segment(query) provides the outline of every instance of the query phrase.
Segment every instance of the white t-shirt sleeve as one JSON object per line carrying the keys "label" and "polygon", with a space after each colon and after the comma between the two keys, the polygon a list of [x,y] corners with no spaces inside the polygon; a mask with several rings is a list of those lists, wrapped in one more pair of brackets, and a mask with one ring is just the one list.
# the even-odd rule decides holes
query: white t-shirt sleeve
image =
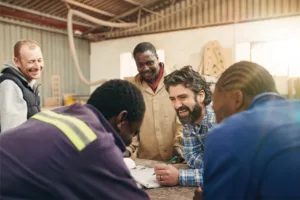
{"label": "white t-shirt sleeve", "polygon": [[10,80],[4,80],[0,85],[0,114],[1,128],[1,132],[5,131],[18,126],[25,122],[27,119],[27,104],[25,100],[23,99],[23,95],[21,90],[17,84]]}

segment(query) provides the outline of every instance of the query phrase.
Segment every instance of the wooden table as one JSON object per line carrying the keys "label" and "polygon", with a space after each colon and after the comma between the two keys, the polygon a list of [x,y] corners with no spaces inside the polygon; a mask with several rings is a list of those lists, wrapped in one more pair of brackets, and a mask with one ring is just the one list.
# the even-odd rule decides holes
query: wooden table
{"label": "wooden table", "polygon": [[[196,187],[189,187],[177,186],[171,187],[163,186],[165,187],[150,189],[145,189],[145,191],[149,196],[151,200],[192,200],[194,195],[194,191]],[[150,160],[138,159],[134,159],[135,163],[138,165],[143,165],[147,167],[153,167],[158,164],[162,163],[164,162]],[[181,169],[185,169],[190,168],[185,164],[173,164],[176,168]]]}

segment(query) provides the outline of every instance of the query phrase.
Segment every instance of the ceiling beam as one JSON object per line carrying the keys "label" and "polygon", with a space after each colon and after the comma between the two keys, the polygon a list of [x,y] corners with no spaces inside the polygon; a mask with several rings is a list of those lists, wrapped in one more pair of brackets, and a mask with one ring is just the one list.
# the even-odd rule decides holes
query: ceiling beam
{"label": "ceiling beam", "polygon": [[[20,10],[16,10],[2,6],[0,6],[0,11],[1,9],[0,16],[1,16],[28,22],[37,24],[42,25],[49,26],[61,29],[66,29],[67,27],[67,23],[68,22],[55,19],[42,16],[35,14],[30,13],[21,11]],[[74,24],[73,28],[74,30],[78,30],[82,32],[86,31],[88,28],[88,26],[83,26],[76,24]]]}
{"label": "ceiling beam", "polygon": [[107,16],[111,17],[115,17],[116,15],[103,10],[98,9],[87,5],[82,3],[77,2],[73,0],[62,0],[63,2],[77,6],[91,11]]}
{"label": "ceiling beam", "polygon": [[[121,18],[123,18],[130,15],[135,13],[139,11],[141,9],[148,6],[156,4],[162,1],[160,0],[155,0],[153,1],[149,1],[146,3],[137,7],[127,11],[121,14],[116,16],[109,20],[110,21],[115,21]],[[99,30],[99,29],[104,26],[96,26],[98,27],[94,27],[90,29],[83,33],[83,35],[85,35],[92,32]]]}
{"label": "ceiling beam", "polygon": [[142,4],[138,2],[133,0],[124,0],[124,1],[136,6],[140,6]]}
{"label": "ceiling beam", "polygon": [[[9,4],[8,3],[0,2],[0,6],[2,6],[2,9],[4,9],[4,7],[19,11],[28,13],[42,17],[44,17],[56,20],[63,22],[67,22],[67,19],[51,15],[36,11],[22,7]],[[90,24],[78,22],[74,21],[74,24],[77,25],[85,27],[92,27],[92,25]],[[2,12],[3,10],[1,10],[0,15],[4,14]],[[13,16],[12,17],[13,19]]]}
{"label": "ceiling beam", "polygon": [[[177,14],[177,13],[181,13],[181,12],[196,6],[202,4],[209,0],[200,0],[200,1],[189,5],[185,7],[180,9],[180,10],[173,12],[166,13],[166,14],[155,20],[149,22],[145,24],[137,26],[137,27],[125,29],[124,32],[131,32],[138,31],[138,30],[146,27],[156,23],[168,17],[170,17]],[[105,36],[111,33],[105,32],[102,33],[96,34],[95,33],[94,38],[97,40],[98,37],[107,37]]]}

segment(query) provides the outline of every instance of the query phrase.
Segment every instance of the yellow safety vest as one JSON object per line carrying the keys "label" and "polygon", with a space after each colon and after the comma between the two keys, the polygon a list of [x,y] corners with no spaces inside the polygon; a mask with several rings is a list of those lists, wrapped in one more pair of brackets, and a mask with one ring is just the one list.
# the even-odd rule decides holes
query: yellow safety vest
{"label": "yellow safety vest", "polygon": [[87,145],[94,141],[97,137],[97,136],[93,130],[83,121],[75,117],[74,117],[67,115],[59,114],[52,111],[43,111],[31,117],[33,119],[35,119],[52,125],[56,127],[62,131],[73,145],[80,151],[84,149]]}

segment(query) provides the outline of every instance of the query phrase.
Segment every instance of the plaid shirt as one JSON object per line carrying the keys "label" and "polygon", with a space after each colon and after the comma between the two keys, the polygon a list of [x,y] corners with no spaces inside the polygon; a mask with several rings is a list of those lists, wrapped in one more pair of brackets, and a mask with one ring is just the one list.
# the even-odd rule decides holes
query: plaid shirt
{"label": "plaid shirt", "polygon": [[208,131],[212,128],[215,123],[215,115],[211,105],[207,105],[205,110],[205,114],[202,120],[201,125],[197,124],[189,125],[183,125],[183,133],[184,137],[182,142],[184,155],[187,163],[192,169],[179,169],[179,184],[182,185],[195,186],[199,186],[203,185],[203,162],[204,140]]}

